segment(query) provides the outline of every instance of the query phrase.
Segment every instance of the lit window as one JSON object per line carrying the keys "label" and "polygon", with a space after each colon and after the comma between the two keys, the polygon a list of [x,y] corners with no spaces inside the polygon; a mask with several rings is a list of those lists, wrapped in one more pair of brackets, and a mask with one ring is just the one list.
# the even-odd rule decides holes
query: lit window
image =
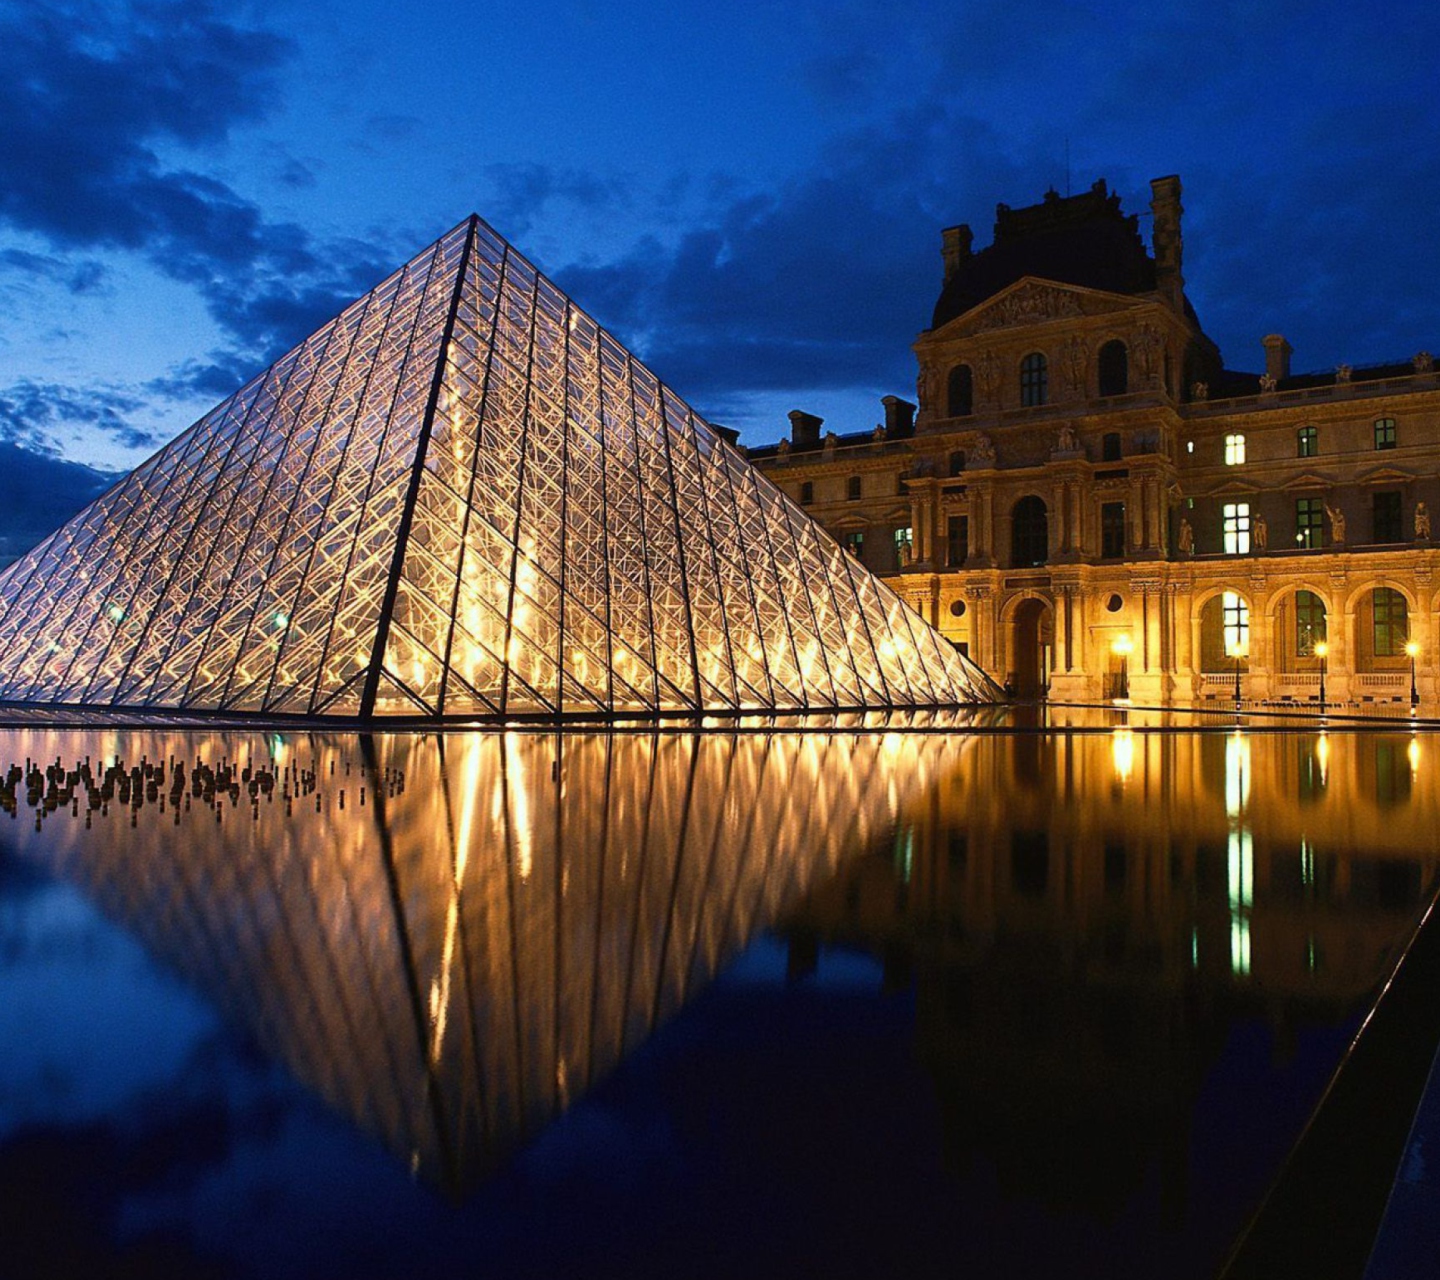
{"label": "lit window", "polygon": [[1408,637],[1408,615],[1405,597],[1397,589],[1376,588],[1372,594],[1373,630],[1373,654],[1378,657],[1393,657],[1403,654]]}
{"label": "lit window", "polygon": [[897,567],[903,567],[909,564],[912,558],[913,548],[913,530],[911,526],[903,526],[897,528],[894,533],[894,539]]}
{"label": "lit window", "polygon": [[1315,457],[1318,453],[1318,428],[1309,424],[1298,429],[1297,434],[1297,456],[1303,458]]}
{"label": "lit window", "polygon": [[1322,599],[1308,590],[1299,590],[1295,597],[1295,654],[1300,657],[1314,656],[1315,644],[1326,639],[1326,612]]}
{"label": "lit window", "polygon": [[864,537],[864,531],[850,531],[843,535],[842,544],[848,552],[858,560],[863,559]]}
{"label": "lit window", "polygon": [[1302,549],[1315,549],[1323,546],[1323,501],[1317,497],[1296,499],[1296,545]]}
{"label": "lit window", "polygon": [[1223,548],[1225,553],[1235,555],[1248,554],[1250,550],[1250,508],[1248,503],[1223,504]]}
{"label": "lit window", "polygon": [[1042,353],[1034,352],[1024,357],[1020,365],[1021,381],[1021,404],[1026,407],[1040,406],[1047,403],[1048,393],[1048,369],[1046,357]]}
{"label": "lit window", "polygon": [[852,476],[847,479],[847,493],[846,495],[848,500],[858,500],[861,496],[861,477],[857,476]]}
{"label": "lit window", "polygon": [[1234,592],[1226,591],[1222,593],[1222,634],[1226,656],[1246,656],[1249,650],[1248,605],[1244,598]]}
{"label": "lit window", "polygon": [[1227,466],[1242,465],[1245,461],[1245,437],[1241,434],[1232,434],[1224,437],[1224,461]]}
{"label": "lit window", "polygon": [[1374,425],[1374,448],[1378,450],[1385,449],[1391,449],[1396,447],[1396,419],[1387,417],[1375,420]]}
{"label": "lit window", "polygon": [[1194,441],[1189,439],[1186,443],[1186,450],[1187,454],[1193,454],[1194,450]]}
{"label": "lit window", "polygon": [[799,500],[802,505],[809,505],[813,502],[814,494],[814,489],[813,482],[806,481],[801,484]]}

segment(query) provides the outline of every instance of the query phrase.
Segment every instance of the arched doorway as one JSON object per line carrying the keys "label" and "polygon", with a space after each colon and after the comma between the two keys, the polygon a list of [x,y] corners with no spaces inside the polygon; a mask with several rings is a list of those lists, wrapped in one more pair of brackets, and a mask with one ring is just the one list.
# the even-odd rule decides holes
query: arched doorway
{"label": "arched doorway", "polygon": [[1016,696],[1023,698],[1036,698],[1044,695],[1048,687],[1053,649],[1053,611],[1046,601],[1031,597],[1023,600],[1016,606],[1011,623],[1011,659],[1009,677],[1013,684]]}

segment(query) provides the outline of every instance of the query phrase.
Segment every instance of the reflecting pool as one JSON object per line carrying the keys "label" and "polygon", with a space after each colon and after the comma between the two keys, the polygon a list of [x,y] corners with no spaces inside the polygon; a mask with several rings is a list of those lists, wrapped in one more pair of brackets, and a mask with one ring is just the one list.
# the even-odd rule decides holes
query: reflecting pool
{"label": "reflecting pool", "polygon": [[1435,890],[1440,741],[1396,731],[1287,732],[1077,723],[1044,731],[843,731],[390,735],[27,729],[0,735],[0,1254],[23,1275],[411,1276],[439,1267],[486,1275],[1213,1275],[1266,1192]]}

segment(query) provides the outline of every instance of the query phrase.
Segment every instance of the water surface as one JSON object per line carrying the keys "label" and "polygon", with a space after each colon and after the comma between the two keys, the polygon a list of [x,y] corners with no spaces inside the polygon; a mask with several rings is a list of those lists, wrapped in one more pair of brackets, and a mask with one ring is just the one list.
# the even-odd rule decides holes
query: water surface
{"label": "water surface", "polygon": [[0,1190],[7,1202],[0,1242],[23,1274],[408,1275],[455,1265],[484,1275],[758,1274],[1211,1275],[1269,1184],[1434,888],[1438,742],[1402,733],[1156,732],[1108,725],[1103,733],[718,732],[344,736],[18,730],[0,735],[0,767],[20,766],[0,822]]}

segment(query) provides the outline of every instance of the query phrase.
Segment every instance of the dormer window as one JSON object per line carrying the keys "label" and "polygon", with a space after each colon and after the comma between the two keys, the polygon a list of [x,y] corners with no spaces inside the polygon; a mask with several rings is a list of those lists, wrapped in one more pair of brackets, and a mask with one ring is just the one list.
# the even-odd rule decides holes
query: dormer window
{"label": "dormer window", "polygon": [[1024,357],[1020,366],[1021,404],[1025,407],[1041,406],[1047,403],[1048,395],[1048,364],[1044,353],[1033,352]]}

